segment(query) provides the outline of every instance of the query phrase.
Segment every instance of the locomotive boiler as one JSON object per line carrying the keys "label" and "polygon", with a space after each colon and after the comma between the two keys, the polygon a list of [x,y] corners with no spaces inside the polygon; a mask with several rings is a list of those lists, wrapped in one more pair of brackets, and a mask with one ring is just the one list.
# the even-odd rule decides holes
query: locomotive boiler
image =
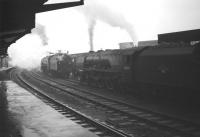
{"label": "locomotive boiler", "polygon": [[113,50],[109,50],[94,52],[89,53],[82,56],[78,56],[78,59],[76,56],[72,59],[77,60],[82,60],[82,65],[80,68],[77,62],[73,62],[75,63],[75,70],[78,71],[76,74],[78,73],[81,81],[84,81],[90,84],[95,85],[100,87],[104,87],[112,89],[117,88],[125,87],[125,85],[131,85],[132,83],[132,59],[133,54],[139,54],[136,52],[139,52],[146,48],[144,47],[136,47],[138,48],[127,49],[123,49],[123,50],[119,49]]}

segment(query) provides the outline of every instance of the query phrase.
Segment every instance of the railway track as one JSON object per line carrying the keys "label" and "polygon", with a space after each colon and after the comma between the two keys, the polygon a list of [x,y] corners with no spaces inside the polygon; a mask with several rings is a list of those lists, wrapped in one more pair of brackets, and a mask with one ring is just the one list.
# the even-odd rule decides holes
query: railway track
{"label": "railway track", "polygon": [[52,107],[56,110],[61,113],[66,117],[74,121],[84,127],[88,129],[96,134],[101,137],[131,137],[131,135],[125,133],[119,130],[107,125],[95,120],[90,117],[87,116],[82,113],[81,113],[65,104],[61,102],[55,98],[53,98],[46,94],[38,88],[33,85],[24,78],[21,75],[21,74],[14,71],[13,70],[10,74],[10,76],[12,79],[23,87],[30,91],[31,93],[39,98],[44,102]]}
{"label": "railway track", "polygon": [[[66,91],[67,93],[66,87],[75,89],[76,91],[78,90],[79,92],[70,91],[70,94],[72,94],[81,98],[86,99],[92,102],[92,103],[100,105],[104,107],[109,111],[110,111],[115,114],[112,118],[109,118],[106,122],[111,125],[116,127],[120,127],[121,129],[125,129],[125,128],[134,124],[134,123],[138,123],[141,125],[145,125],[147,124],[151,126],[154,126],[160,130],[160,129],[171,133],[170,136],[179,137],[183,136],[184,137],[199,137],[200,135],[200,126],[197,124],[184,120],[172,117],[167,115],[154,112],[135,106],[122,102],[109,98],[89,92],[87,90],[81,89],[77,86],[77,84],[66,84],[66,82],[59,81],[59,82],[54,80],[50,78],[45,78],[46,80],[41,76],[35,73],[33,74],[32,72],[32,76],[33,76],[39,80],[45,82],[51,86],[53,85],[49,83],[55,82],[58,87],[62,90]],[[38,79],[39,76],[42,79]],[[73,81],[68,82],[73,83]]]}

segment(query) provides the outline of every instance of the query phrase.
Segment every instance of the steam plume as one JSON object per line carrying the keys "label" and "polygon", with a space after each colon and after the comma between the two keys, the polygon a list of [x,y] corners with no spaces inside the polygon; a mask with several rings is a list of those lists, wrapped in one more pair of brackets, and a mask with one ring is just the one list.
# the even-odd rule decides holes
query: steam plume
{"label": "steam plume", "polygon": [[92,0],[88,0],[85,2],[85,6],[78,8],[80,12],[84,14],[85,15],[87,20],[88,20],[90,38],[90,43],[92,43],[91,41],[93,41],[93,34],[94,30],[93,30],[95,26],[95,21],[98,20],[102,21],[114,27],[118,27],[125,30],[130,36],[134,42],[138,42],[137,37],[134,30],[134,26],[129,22],[126,19],[123,15],[116,12],[110,9],[104,5],[100,3],[96,0],[97,1]]}
{"label": "steam plume", "polygon": [[94,28],[96,24],[96,20],[95,19],[91,19],[91,22],[90,20],[88,30],[90,41],[90,51],[93,51],[93,42],[94,32]]}
{"label": "steam plume", "polygon": [[37,24],[35,29],[33,29],[31,34],[27,34],[27,35],[20,39],[15,43],[13,44],[8,48],[8,52],[9,56],[11,59],[9,63],[13,66],[15,66],[26,69],[30,70],[36,68],[38,68],[40,65],[41,58],[45,56],[47,51],[48,46],[43,46],[48,44],[48,39],[45,32],[45,28],[43,25]]}
{"label": "steam plume", "polygon": [[48,37],[46,35],[46,31],[44,26],[40,24],[36,24],[36,26],[33,30],[32,28],[32,32],[31,30],[32,34],[36,34],[41,38],[43,46],[44,45],[48,45]]}

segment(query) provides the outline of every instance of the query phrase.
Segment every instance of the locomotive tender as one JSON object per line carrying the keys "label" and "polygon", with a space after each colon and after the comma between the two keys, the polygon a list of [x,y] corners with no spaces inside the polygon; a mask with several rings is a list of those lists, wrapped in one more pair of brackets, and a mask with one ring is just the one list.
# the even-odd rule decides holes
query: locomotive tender
{"label": "locomotive tender", "polygon": [[[200,43],[193,45],[181,43],[172,43],[168,44],[163,43],[155,46],[134,47],[129,49],[119,49],[85,53],[75,54],[70,55],[71,60],[66,60],[71,62],[65,66],[64,64],[50,72],[58,72],[59,67],[64,67],[61,69],[66,69],[69,76],[69,72],[71,69],[71,76],[81,81],[86,82],[92,85],[114,89],[118,89],[122,92],[145,96],[159,97],[167,99],[187,101],[197,101],[200,95]],[[54,61],[49,61],[51,57],[48,57],[48,61],[47,66],[51,66]],[[42,65],[41,68],[45,73],[46,71],[44,65]],[[45,57],[42,61],[45,65]],[[48,68],[51,70],[51,67]]]}

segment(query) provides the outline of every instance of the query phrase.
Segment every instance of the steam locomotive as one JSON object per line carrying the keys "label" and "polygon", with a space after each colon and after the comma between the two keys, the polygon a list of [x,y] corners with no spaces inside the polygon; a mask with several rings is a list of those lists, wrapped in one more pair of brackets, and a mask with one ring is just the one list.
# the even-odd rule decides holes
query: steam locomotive
{"label": "steam locomotive", "polygon": [[52,55],[44,57],[43,59],[42,57],[41,64],[41,69],[44,73],[49,74],[49,73],[54,76],[57,77],[68,78],[70,73],[72,72],[72,61],[71,57],[67,54],[59,53]]}
{"label": "steam locomotive", "polygon": [[[43,58],[41,64],[41,68],[43,72],[49,72],[53,74],[60,74],[59,76],[67,75],[77,79],[83,82],[101,87],[105,87],[111,89],[117,89],[121,92],[142,96],[148,96],[164,98],[168,100],[176,100],[178,99],[184,101],[197,101],[200,96],[200,43],[195,44],[193,45],[181,43],[172,43],[168,44],[159,44],[155,46],[147,46],[135,47],[128,49],[121,49],[109,50],[85,53],[67,55],[63,54],[67,57],[57,60],[62,55],[58,54]],[[63,65],[58,65],[61,63]]]}

